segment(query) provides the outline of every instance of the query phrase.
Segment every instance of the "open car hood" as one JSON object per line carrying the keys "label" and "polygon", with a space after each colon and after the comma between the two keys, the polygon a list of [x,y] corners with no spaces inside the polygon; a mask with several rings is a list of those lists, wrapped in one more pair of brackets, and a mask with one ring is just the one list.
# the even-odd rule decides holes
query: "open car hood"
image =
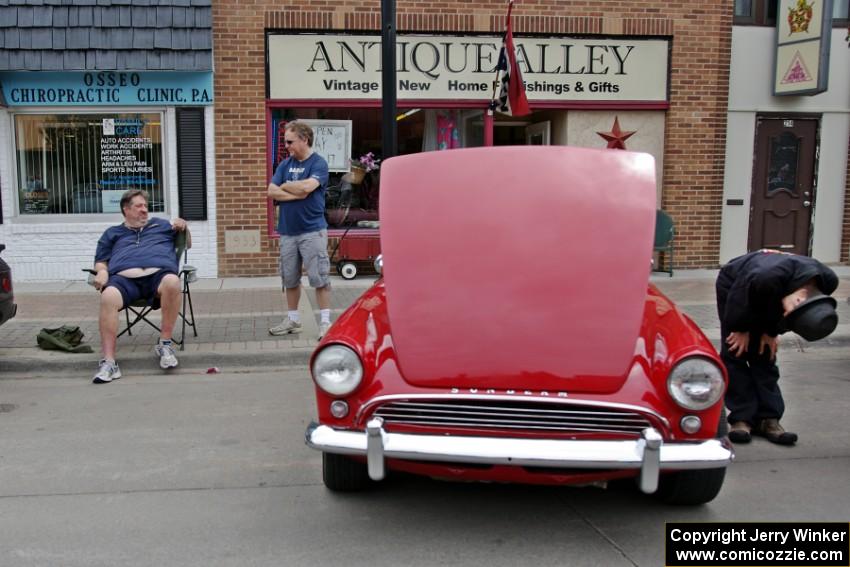
{"label": "open car hood", "polygon": [[405,380],[419,386],[508,389],[558,388],[564,391],[604,392],[617,389],[625,378],[634,353],[645,301],[651,260],[655,213],[655,167],[651,155],[624,151],[542,146],[465,149],[424,153],[388,159],[382,167],[380,212],[382,248],[388,315],[399,368]]}

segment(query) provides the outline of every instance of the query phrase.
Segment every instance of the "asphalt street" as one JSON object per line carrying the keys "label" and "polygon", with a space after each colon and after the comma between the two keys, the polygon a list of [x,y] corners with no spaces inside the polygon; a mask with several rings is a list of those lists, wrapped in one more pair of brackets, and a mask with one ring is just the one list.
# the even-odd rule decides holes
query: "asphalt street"
{"label": "asphalt street", "polygon": [[88,373],[69,374],[61,378],[0,378],[0,566],[327,566],[540,565],[662,566],[665,521],[847,521],[850,508],[850,439],[847,422],[850,349],[832,348],[782,352],[783,382],[789,407],[783,423],[800,434],[800,444],[792,448],[777,447],[759,439],[739,449],[720,496],[708,505],[692,508],[668,507],[623,485],[607,489],[459,484],[396,475],[375,490],[355,495],[330,494],[321,483],[321,457],[303,444],[303,430],[315,414],[311,383],[303,369],[237,370],[208,375],[186,369],[175,374],[128,377],[107,387],[91,386]]}

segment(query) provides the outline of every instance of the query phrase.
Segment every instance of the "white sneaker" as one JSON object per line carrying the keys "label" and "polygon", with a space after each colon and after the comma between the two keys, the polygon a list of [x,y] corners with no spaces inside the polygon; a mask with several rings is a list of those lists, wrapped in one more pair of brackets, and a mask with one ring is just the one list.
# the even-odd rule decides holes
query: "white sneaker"
{"label": "white sneaker", "polygon": [[279,336],[294,333],[300,333],[302,329],[302,326],[301,322],[297,322],[287,317],[280,324],[269,329],[269,334],[273,336]]}
{"label": "white sneaker", "polygon": [[331,326],[331,322],[324,322],[319,324],[319,331],[318,340],[320,340],[326,335],[328,331]]}
{"label": "white sneaker", "polygon": [[122,375],[119,367],[116,363],[112,363],[104,359],[99,361],[99,367],[98,372],[93,376],[93,384],[101,384],[108,383],[114,380],[120,379]]}
{"label": "white sneaker", "polygon": [[167,344],[158,343],[155,347],[155,353],[160,359],[159,363],[162,369],[169,369],[177,367],[179,365],[174,348],[173,343]]}

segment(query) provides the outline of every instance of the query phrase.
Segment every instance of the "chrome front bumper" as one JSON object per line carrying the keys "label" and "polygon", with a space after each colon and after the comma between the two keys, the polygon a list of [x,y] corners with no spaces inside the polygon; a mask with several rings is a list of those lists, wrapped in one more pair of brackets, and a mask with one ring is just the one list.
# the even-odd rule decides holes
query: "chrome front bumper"
{"label": "chrome front bumper", "polygon": [[337,430],[314,422],[309,425],[306,432],[306,442],[309,447],[329,453],[366,456],[369,476],[376,481],[385,478],[385,458],[445,462],[563,468],[640,469],[640,489],[648,494],[656,491],[661,470],[700,469],[720,468],[730,463],[734,457],[734,452],[726,440],[713,439],[694,443],[674,443],[665,445],[659,432],[653,428],[645,428],[637,440],[562,440],[426,435],[385,432],[382,418],[373,418],[367,424],[366,431]]}

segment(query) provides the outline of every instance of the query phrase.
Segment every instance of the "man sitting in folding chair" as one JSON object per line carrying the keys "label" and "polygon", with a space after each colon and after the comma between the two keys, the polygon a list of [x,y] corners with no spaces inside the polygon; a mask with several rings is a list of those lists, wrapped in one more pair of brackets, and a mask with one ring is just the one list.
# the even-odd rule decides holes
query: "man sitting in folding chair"
{"label": "man sitting in folding chair", "polygon": [[179,312],[182,291],[175,245],[175,234],[186,230],[186,222],[179,218],[172,221],[149,216],[147,206],[147,192],[132,188],[122,195],[120,206],[125,222],[108,228],[99,239],[95,257],[95,288],[101,291],[99,325],[103,358],[93,379],[94,384],[108,383],[121,377],[121,372],[115,360],[115,353],[120,311],[139,299],[144,299],[153,307],[161,306],[162,316],[160,338],[155,348],[162,369],[171,369],[178,365],[173,343],[172,335]]}

